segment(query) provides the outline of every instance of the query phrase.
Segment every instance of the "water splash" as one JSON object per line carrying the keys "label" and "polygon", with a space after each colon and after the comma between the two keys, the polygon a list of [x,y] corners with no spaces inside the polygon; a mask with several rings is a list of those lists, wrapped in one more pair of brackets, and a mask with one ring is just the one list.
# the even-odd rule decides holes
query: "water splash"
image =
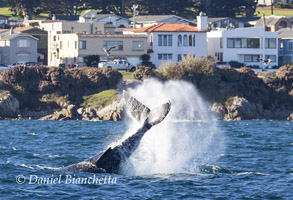
{"label": "water splash", "polygon": [[[224,151],[224,136],[217,126],[217,122],[213,120],[213,116],[209,113],[207,105],[203,100],[193,85],[184,81],[170,81],[163,83],[153,79],[144,80],[143,84],[133,89],[129,89],[129,93],[150,108],[158,106],[170,100],[171,102],[171,111],[163,122],[155,126],[145,134],[138,148],[128,160],[121,166],[121,173],[129,175],[145,175],[161,173],[195,173],[199,171],[199,166],[207,164],[212,164]],[[136,121],[130,121],[128,125],[131,129],[124,135],[123,139],[129,136],[134,128],[138,126]]]}

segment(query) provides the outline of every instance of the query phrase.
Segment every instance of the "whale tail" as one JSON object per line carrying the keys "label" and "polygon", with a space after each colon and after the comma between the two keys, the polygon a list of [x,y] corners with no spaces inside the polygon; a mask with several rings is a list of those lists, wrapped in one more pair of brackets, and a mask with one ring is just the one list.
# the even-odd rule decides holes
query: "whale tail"
{"label": "whale tail", "polygon": [[138,121],[146,121],[151,125],[153,126],[163,121],[169,112],[171,107],[171,102],[169,101],[159,106],[152,109],[152,110],[133,97],[132,97],[125,91],[123,91],[123,96],[127,108],[133,117]]}

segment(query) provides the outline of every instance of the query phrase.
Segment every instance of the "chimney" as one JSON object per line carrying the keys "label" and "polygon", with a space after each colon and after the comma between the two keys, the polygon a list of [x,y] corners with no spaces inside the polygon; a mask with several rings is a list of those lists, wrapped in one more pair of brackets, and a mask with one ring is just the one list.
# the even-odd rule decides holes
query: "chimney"
{"label": "chimney", "polygon": [[54,21],[56,20],[56,16],[54,14],[52,17],[53,22]]}
{"label": "chimney", "polygon": [[197,15],[197,28],[200,30],[207,30],[207,18],[208,18],[205,13],[201,12],[200,13],[198,17]]}

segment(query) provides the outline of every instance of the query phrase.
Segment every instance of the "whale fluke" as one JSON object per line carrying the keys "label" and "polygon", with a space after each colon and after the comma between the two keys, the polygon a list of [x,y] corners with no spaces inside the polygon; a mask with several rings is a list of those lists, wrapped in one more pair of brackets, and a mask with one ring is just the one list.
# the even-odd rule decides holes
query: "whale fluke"
{"label": "whale fluke", "polygon": [[105,151],[82,162],[70,166],[63,169],[63,171],[85,172],[96,173],[119,173],[120,164],[126,159],[131,156],[138,146],[141,140],[145,133],[155,125],[163,121],[170,111],[171,105],[170,101],[159,106],[151,110],[136,99],[132,97],[125,91],[123,91],[123,96],[125,103],[127,109],[136,120],[143,122],[140,128],[131,136],[125,140],[120,144],[113,148],[109,148]]}

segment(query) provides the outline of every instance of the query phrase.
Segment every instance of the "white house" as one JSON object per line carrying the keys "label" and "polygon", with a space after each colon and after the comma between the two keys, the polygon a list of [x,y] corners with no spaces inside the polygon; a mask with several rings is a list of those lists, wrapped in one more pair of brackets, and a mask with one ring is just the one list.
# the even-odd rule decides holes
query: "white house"
{"label": "white house", "polygon": [[165,23],[181,23],[191,25],[196,25],[196,23],[187,19],[174,15],[140,15],[135,17],[130,18],[130,20],[134,23],[135,20],[136,24],[136,28],[146,27],[148,26]]}
{"label": "white house", "polygon": [[124,30],[123,34],[139,34],[144,33],[148,38],[148,52],[151,56],[151,61],[158,67],[164,62],[171,61],[175,63],[181,62],[182,58],[190,54],[196,56],[207,56],[207,33],[206,29],[207,21],[207,16],[198,16],[201,21],[198,27],[196,27],[184,24],[159,24],[141,28],[137,29],[132,29]]}
{"label": "white house", "polygon": [[98,22],[106,24],[112,24],[114,27],[119,28],[128,28],[129,26],[130,20],[126,18],[113,14],[97,14],[97,11],[93,10],[88,10],[90,11],[87,11],[79,17],[79,22],[82,23]]}
{"label": "white house", "polygon": [[[244,63],[246,66],[250,66],[257,65],[261,68],[278,65],[278,32],[273,32],[265,31],[264,27],[252,27],[250,28],[242,28],[230,30],[224,30],[212,31],[207,33],[208,43],[208,55],[213,57],[216,61],[236,61]],[[269,59],[272,61],[269,63],[264,63],[260,59]]]}

